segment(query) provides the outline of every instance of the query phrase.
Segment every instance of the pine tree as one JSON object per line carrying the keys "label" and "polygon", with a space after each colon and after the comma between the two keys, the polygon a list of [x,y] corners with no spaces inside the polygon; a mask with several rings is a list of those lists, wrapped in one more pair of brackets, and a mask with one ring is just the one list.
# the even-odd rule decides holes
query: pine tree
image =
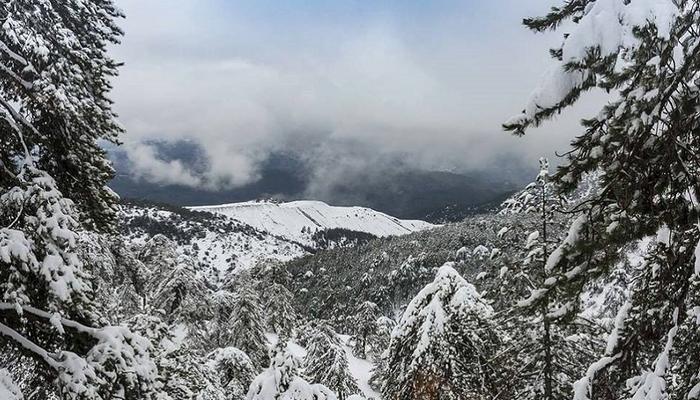
{"label": "pine tree", "polygon": [[243,399],[245,396],[251,383],[255,376],[255,369],[249,357],[242,351],[233,347],[215,349],[208,357],[207,365],[219,378],[219,386],[224,388],[226,399]]}
{"label": "pine tree", "polygon": [[273,284],[278,284],[287,287],[291,281],[291,275],[287,269],[286,264],[276,260],[269,260],[256,265],[251,274],[251,278],[258,282],[267,286]]}
{"label": "pine tree", "polygon": [[233,309],[235,301],[235,295],[227,290],[218,290],[211,295],[211,304],[212,318],[208,326],[209,333],[207,342],[210,346],[220,348],[226,347],[226,340],[228,339],[229,319]]}
{"label": "pine tree", "polygon": [[[118,197],[105,186],[113,175],[113,170],[97,140],[104,140],[115,143],[122,130],[115,121],[108,94],[111,87],[109,80],[117,74],[117,63],[106,54],[107,46],[118,42],[122,33],[115,23],[122,15],[111,1],[46,1],[39,4],[31,0],[11,0],[0,5],[0,17],[4,21],[0,33],[0,77],[1,133],[0,138],[3,193],[14,187],[28,189],[35,175],[52,177],[58,191],[71,196],[83,225],[111,230],[115,221],[115,203]],[[36,172],[22,172],[28,168]]]}
{"label": "pine tree", "polygon": [[158,286],[165,278],[169,274],[170,274],[177,264],[178,259],[177,248],[176,244],[162,234],[156,234],[146,242],[140,250],[137,258],[145,265],[149,272],[149,283],[145,289],[151,298],[157,290]]}
{"label": "pine tree", "polygon": [[264,333],[264,319],[261,308],[258,302],[258,297],[251,284],[248,280],[247,282],[239,285],[234,296],[233,306],[229,321],[228,331],[226,341],[227,345],[235,347],[245,352],[256,367],[264,367],[268,361],[267,352],[267,340]]}
{"label": "pine tree", "polygon": [[381,385],[386,378],[386,374],[389,373],[387,360],[388,356],[388,350],[393,329],[396,325],[395,321],[387,317],[381,317],[376,321],[377,329],[374,335],[370,337],[370,346],[372,357],[374,364],[369,381],[369,385],[376,390],[381,390]]}
{"label": "pine tree", "polygon": [[188,323],[195,322],[209,313],[207,301],[209,291],[201,278],[197,276],[193,258],[186,255],[180,255],[171,271],[161,278],[152,296],[151,306],[164,310],[170,322],[178,321]]}
{"label": "pine tree", "polygon": [[158,373],[148,354],[149,344],[145,339],[122,327],[104,327],[91,285],[92,266],[81,258],[77,249],[78,233],[83,230],[114,231],[116,195],[105,186],[114,173],[98,141],[115,142],[121,130],[116,123],[107,94],[110,89],[109,79],[116,75],[117,64],[106,53],[107,45],[118,42],[121,32],[114,21],[122,15],[109,0],[92,1],[76,0],[54,1],[11,0],[0,3],[0,114],[0,296],[0,344],[3,353],[11,353],[34,366],[32,373],[14,377],[33,386],[33,396],[96,399],[105,399],[119,396],[149,398]]}
{"label": "pine tree", "polygon": [[113,283],[119,288],[119,292],[116,298],[119,303],[119,307],[120,311],[123,316],[131,316],[136,314],[142,312],[146,304],[146,289],[150,276],[150,272],[142,262],[138,260],[137,256],[132,248],[126,246],[122,240],[116,239],[111,241],[110,246],[110,250],[114,257],[115,267]]}
{"label": "pine tree", "polygon": [[359,392],[355,378],[350,374],[346,351],[342,346],[340,339],[330,327],[324,326],[318,326],[312,333],[307,346],[307,355],[305,359],[306,373],[313,382],[321,383],[326,386],[334,392],[340,400],[344,400],[350,395]]}
{"label": "pine tree", "polygon": [[247,400],[272,400],[283,399],[306,400],[336,400],[337,398],[331,390],[320,384],[311,384],[299,376],[299,361],[286,350],[286,343],[278,342],[271,352],[271,357],[268,368],[256,377],[251,384],[246,397]]}
{"label": "pine tree", "polygon": [[447,263],[438,270],[435,280],[418,293],[410,303],[392,334],[387,357],[388,370],[393,371],[387,374],[381,390],[383,399],[454,399],[485,398],[495,395],[499,378],[495,367],[490,361],[500,343],[499,333],[490,321],[494,311],[481,297],[474,287],[463,279],[454,269],[452,263]]}
{"label": "pine tree", "polygon": [[[540,162],[540,171],[535,181],[503,204],[502,214],[518,215],[520,221],[526,220],[526,226],[537,228],[528,234],[520,256],[516,256],[515,265],[510,266],[506,272],[500,274],[501,283],[511,294],[508,312],[502,314],[503,326],[511,330],[513,339],[508,351],[500,355],[506,359],[503,364],[514,363],[510,376],[515,397],[522,399],[564,399],[569,397],[572,384],[586,368],[586,362],[591,361],[591,349],[594,344],[581,329],[585,326],[579,321],[558,320],[549,310],[558,306],[547,298],[543,299],[538,309],[528,310],[519,306],[512,296],[520,300],[554,276],[546,265],[550,249],[562,229],[563,213],[567,200],[559,196],[550,180],[548,161],[543,158]],[[570,340],[571,335],[579,331],[578,340]],[[509,229],[513,234],[519,229]]]}
{"label": "pine tree", "polygon": [[293,298],[293,294],[285,287],[280,284],[274,284],[265,290],[267,299],[265,309],[266,319],[268,327],[279,336],[280,340],[286,340],[290,338],[296,325],[297,316],[292,304]]}
{"label": "pine tree", "polygon": [[122,239],[109,238],[105,235],[81,233],[78,247],[79,257],[92,267],[92,284],[96,296],[95,300],[105,312],[105,316],[112,324],[118,324],[134,315],[143,312],[145,305],[145,287],[148,280],[148,272],[145,266],[137,259],[135,254],[124,243]]}
{"label": "pine tree", "polygon": [[375,360],[387,349],[390,342],[391,333],[396,324],[396,322],[392,319],[381,315],[375,322],[375,331],[369,338],[368,344],[369,344],[370,353]]}
{"label": "pine tree", "polygon": [[171,326],[163,321],[159,311],[149,314],[142,314],[134,316],[128,324],[136,331],[146,337],[154,344],[153,355],[160,374],[160,389],[163,393],[159,399],[170,400],[176,400],[195,399],[206,388],[219,382],[211,382],[210,377],[202,367],[202,362],[185,340],[186,333],[181,326]]}
{"label": "pine tree", "polygon": [[370,337],[376,333],[377,329],[377,320],[380,315],[378,307],[375,303],[368,301],[364,301],[360,306],[353,320],[353,324],[356,333],[354,337],[355,341],[354,354],[358,357],[363,359],[367,357],[367,348]]}
{"label": "pine tree", "polygon": [[202,278],[196,274],[194,260],[189,256],[185,254],[179,256],[172,270],[162,278],[152,295],[150,306],[165,312],[167,322],[172,325],[180,325],[186,328],[190,344],[198,348],[207,347],[206,339],[207,333],[206,327],[203,321],[211,318],[212,313],[210,301],[210,291],[206,286]]}
{"label": "pine tree", "polygon": [[556,63],[543,83],[533,94],[524,112],[506,123],[506,128],[520,134],[574,104],[584,92],[597,88],[620,94],[603,106],[596,117],[583,121],[584,132],[573,142],[567,160],[553,178],[563,192],[572,192],[590,171],[599,171],[600,189],[574,210],[577,214],[567,236],[548,258],[547,265],[556,276],[530,295],[528,304],[534,310],[555,299],[564,305],[558,309],[574,315],[580,306],[579,295],[595,281],[608,279],[629,244],[647,237],[657,237],[647,250],[646,262],[631,272],[630,296],[620,310],[603,355],[574,386],[575,399],[634,397],[652,400],[671,398],[697,398],[700,394],[700,358],[692,356],[689,337],[680,338],[679,332],[692,332],[697,343],[697,294],[699,239],[697,200],[700,196],[700,166],[699,103],[697,73],[700,67],[700,4],[693,0],[665,1],[609,1],[575,0],[553,9],[544,17],[524,20],[533,31],[555,30],[563,25],[567,26],[562,46],[551,51]]}
{"label": "pine tree", "polygon": [[424,266],[425,253],[422,253],[417,256],[409,255],[403,263],[396,269],[391,271],[388,277],[393,287],[394,293],[394,303],[398,305],[402,305],[409,300],[417,284],[419,285],[429,280],[432,271]]}

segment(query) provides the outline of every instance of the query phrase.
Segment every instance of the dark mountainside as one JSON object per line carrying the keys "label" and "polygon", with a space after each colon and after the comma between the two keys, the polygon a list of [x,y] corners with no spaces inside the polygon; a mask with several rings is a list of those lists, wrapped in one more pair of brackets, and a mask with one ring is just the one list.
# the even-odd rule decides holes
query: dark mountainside
{"label": "dark mountainside", "polygon": [[[268,158],[261,168],[261,178],[256,182],[233,189],[215,191],[178,185],[154,184],[133,176],[130,163],[123,150],[111,153],[118,174],[109,184],[122,198],[146,200],[177,205],[210,205],[269,198],[287,200],[314,199],[341,206],[359,206],[368,207],[403,219],[421,219],[436,223],[460,221],[466,217],[486,210],[498,204],[526,182],[533,174],[531,167],[523,168],[515,161],[509,161],[509,167],[466,173],[456,173],[440,171],[425,171],[414,169],[398,171],[390,171],[380,174],[369,171],[334,184],[322,195],[314,195],[307,192],[312,174],[311,167],[298,157],[292,154],[275,153]],[[178,160],[200,173],[206,169],[206,157],[196,143],[183,141],[175,143],[155,142],[159,157],[167,161]]]}

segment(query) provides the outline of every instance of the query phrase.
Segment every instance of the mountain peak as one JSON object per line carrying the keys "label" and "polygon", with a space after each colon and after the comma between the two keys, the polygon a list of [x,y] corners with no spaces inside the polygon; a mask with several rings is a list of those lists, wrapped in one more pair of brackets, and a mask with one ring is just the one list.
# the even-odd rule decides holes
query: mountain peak
{"label": "mountain peak", "polygon": [[255,228],[286,239],[309,245],[313,244],[312,236],[315,232],[330,229],[345,229],[358,232],[368,233],[378,237],[405,234],[434,227],[435,225],[419,220],[404,220],[364,207],[350,207],[332,206],[321,201],[311,200],[302,200],[283,203],[262,200],[206,206],[187,207],[193,211],[203,211],[223,215],[242,222]]}

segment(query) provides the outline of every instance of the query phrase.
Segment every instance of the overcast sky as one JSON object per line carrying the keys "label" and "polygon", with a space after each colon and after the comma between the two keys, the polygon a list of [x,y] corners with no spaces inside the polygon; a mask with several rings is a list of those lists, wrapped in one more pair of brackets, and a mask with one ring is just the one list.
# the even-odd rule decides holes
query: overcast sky
{"label": "overcast sky", "polygon": [[[343,169],[372,165],[373,160],[397,156],[414,167],[460,171],[479,168],[505,156],[523,157],[534,165],[539,154],[551,156],[554,150],[566,150],[569,140],[577,133],[578,119],[591,113],[585,102],[562,119],[531,132],[527,138],[516,138],[501,131],[500,124],[520,110],[550,62],[546,50],[561,40],[555,35],[535,35],[519,24],[523,17],[544,14],[554,0],[374,1],[352,1],[116,0],[128,17],[121,23],[126,33],[122,45],[113,50],[114,57],[125,63],[116,82],[113,96],[120,119],[128,133],[123,138],[131,160],[139,172],[152,181],[214,187],[232,187],[256,180],[259,164],[271,151],[292,150],[313,161],[326,179],[341,179]],[[203,178],[177,162],[165,163],[156,159],[153,150],[143,143],[148,140],[196,139],[210,158],[210,169]]]}

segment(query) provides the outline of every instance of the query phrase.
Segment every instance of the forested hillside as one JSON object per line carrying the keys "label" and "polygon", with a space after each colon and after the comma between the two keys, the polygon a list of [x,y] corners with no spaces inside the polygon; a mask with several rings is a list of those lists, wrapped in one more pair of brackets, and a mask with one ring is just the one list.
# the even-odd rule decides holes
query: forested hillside
{"label": "forested hillside", "polygon": [[285,205],[245,203],[246,211],[226,209],[217,214],[164,205],[123,203],[107,185],[114,173],[104,150],[105,143],[117,145],[122,134],[109,95],[119,64],[107,52],[123,37],[118,22],[124,17],[111,0],[9,0],[0,3],[0,400],[232,400],[471,400],[476,399],[691,400],[700,398],[700,135],[700,3],[688,0],[571,0],[523,23],[536,33],[550,30],[563,34],[561,46],[552,50],[553,66],[521,112],[502,127],[520,136],[573,106],[583,93],[596,89],[614,94],[595,117],[582,121],[582,131],[555,172],[543,157],[533,181],[490,211],[438,227],[422,221],[403,221],[369,209],[332,207],[318,202]]}

